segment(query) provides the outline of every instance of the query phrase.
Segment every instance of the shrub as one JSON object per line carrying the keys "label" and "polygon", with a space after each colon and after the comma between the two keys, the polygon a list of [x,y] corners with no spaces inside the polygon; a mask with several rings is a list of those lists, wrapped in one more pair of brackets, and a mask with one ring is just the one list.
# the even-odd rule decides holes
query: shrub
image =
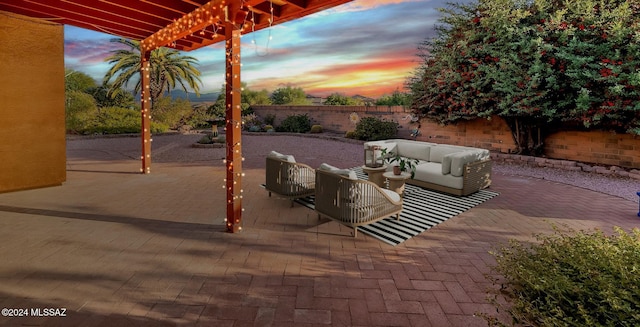
{"label": "shrub", "polygon": [[309,117],[305,113],[300,115],[291,115],[285,118],[277,129],[278,131],[283,132],[304,133],[308,132],[311,128],[311,122]]}
{"label": "shrub", "polygon": [[264,126],[264,130],[267,131],[272,130],[274,129],[272,125],[268,124]]}
{"label": "shrub", "polygon": [[106,107],[99,110],[88,125],[83,131],[84,134],[110,134],[133,133],[140,133],[141,129],[141,117],[139,111],[125,108],[115,107]]}
{"label": "shrub", "polygon": [[221,143],[225,143],[225,137],[222,137],[218,135],[214,135],[213,133],[209,133],[201,137],[201,139],[197,141],[197,143],[202,144],[210,144]]}
{"label": "shrub", "polygon": [[66,93],[66,110],[65,114],[66,126],[67,131],[75,133],[82,133],[91,123],[91,121],[97,113],[97,108],[95,100],[88,94],[78,91],[70,91]]}
{"label": "shrub", "polygon": [[196,105],[193,109],[188,115],[184,117],[182,121],[187,125],[191,126],[193,128],[200,128],[198,129],[204,128],[211,127],[211,125],[208,121],[213,120],[211,119],[216,118],[210,114],[206,106],[202,105]]}
{"label": "shrub", "polygon": [[390,121],[381,120],[375,117],[363,117],[357,124],[353,134],[353,138],[360,140],[370,141],[394,138],[397,134],[398,123]]}
{"label": "shrub", "polygon": [[321,125],[313,125],[310,130],[310,133],[322,133],[323,130]]}
{"label": "shrub", "polygon": [[[159,133],[166,132],[170,129],[168,125],[163,123],[151,121],[151,133]],[[141,132],[139,128],[137,132]]]}
{"label": "shrub", "polygon": [[155,121],[167,124],[170,128],[177,129],[182,124],[183,120],[190,116],[193,111],[191,104],[187,99],[172,99],[169,97],[163,97],[158,99],[157,99],[152,108],[152,117]]}
{"label": "shrub", "polygon": [[[539,243],[528,246],[513,240],[506,246],[501,247],[495,255],[497,262],[495,270],[505,277],[506,285],[502,285],[501,292],[513,302],[507,309],[513,319],[513,323],[529,326],[640,326],[640,230],[636,229],[630,234],[615,226],[616,234],[608,236],[599,231],[589,233],[582,231],[578,232],[560,233],[557,228],[554,234],[536,237]],[[500,324],[490,317],[485,317],[490,323]]]}
{"label": "shrub", "polygon": [[347,131],[345,134],[345,138],[355,139],[355,131],[351,130],[353,131]]}
{"label": "shrub", "polygon": [[196,142],[199,144],[213,144],[212,135],[208,134],[203,136]]}
{"label": "shrub", "polygon": [[266,116],[265,114],[264,120],[263,118],[265,124],[273,126],[275,122],[276,116],[275,114],[267,114]]}

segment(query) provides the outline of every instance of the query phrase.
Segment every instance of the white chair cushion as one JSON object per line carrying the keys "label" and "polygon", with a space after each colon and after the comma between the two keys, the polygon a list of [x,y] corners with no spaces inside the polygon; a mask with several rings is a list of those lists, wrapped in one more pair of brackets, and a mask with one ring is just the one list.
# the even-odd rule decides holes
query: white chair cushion
{"label": "white chair cushion", "polygon": [[346,177],[352,180],[356,180],[358,179],[355,171],[347,169],[340,169],[331,165],[324,163],[322,163],[318,169],[323,171],[327,171],[332,173]]}
{"label": "white chair cushion", "polygon": [[267,156],[267,157],[274,158],[286,161],[291,163],[295,163],[296,162],[294,156],[292,155],[285,155],[275,151],[271,151]]}
{"label": "white chair cushion", "polygon": [[319,167],[318,169],[324,171],[328,171],[337,170],[338,168],[333,166],[326,163],[322,163]]}
{"label": "white chair cushion", "polygon": [[391,190],[381,188],[382,191],[386,194],[394,201],[399,202],[401,199],[400,195],[397,193]]}

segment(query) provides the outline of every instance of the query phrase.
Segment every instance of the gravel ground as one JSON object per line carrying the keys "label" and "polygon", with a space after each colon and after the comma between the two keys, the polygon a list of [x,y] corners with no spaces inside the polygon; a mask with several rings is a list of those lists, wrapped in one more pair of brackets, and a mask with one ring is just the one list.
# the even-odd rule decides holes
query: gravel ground
{"label": "gravel ground", "polygon": [[640,181],[629,178],[624,178],[593,173],[571,171],[554,168],[539,168],[519,165],[507,164],[498,164],[494,163],[492,172],[507,175],[520,176],[524,176],[552,181],[575,186],[607,194],[630,200],[636,202],[638,198],[637,192],[640,191]]}
{"label": "gravel ground", "polygon": [[[243,166],[247,169],[264,168],[264,157],[272,150],[293,155],[298,162],[306,163],[312,167],[318,167],[323,161],[342,168],[356,167],[362,164],[362,142],[344,139],[334,135],[323,135],[319,137],[303,137],[292,135],[250,135],[242,136],[242,149],[245,160]],[[570,171],[551,168],[540,168],[509,164],[493,164],[493,174],[530,177],[558,182],[596,191],[634,201],[639,200],[636,192],[640,191],[640,183],[636,180],[591,173]],[[153,136],[152,161],[160,163],[177,163],[222,166],[225,155],[225,148],[193,148],[192,144],[201,138],[203,134],[174,134]],[[67,143],[68,160],[117,160],[138,159],[140,155],[140,138],[136,137],[70,137]]]}

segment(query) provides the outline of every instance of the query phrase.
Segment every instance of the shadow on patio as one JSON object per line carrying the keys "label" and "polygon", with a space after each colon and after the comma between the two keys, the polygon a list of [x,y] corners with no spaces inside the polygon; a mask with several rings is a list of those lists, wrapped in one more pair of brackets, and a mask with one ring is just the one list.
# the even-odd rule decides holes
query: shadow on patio
{"label": "shadow on patio", "polygon": [[[196,159],[187,144],[158,155],[150,176],[118,173],[139,170],[139,161],[123,158],[102,160],[98,157],[86,158],[71,150],[68,162],[68,182],[59,187],[0,194],[0,229],[2,266],[0,276],[2,308],[67,308],[67,317],[0,318],[0,325],[134,325],[214,325],[298,326],[313,325],[486,326],[474,313],[495,311],[485,298],[491,284],[485,277],[495,259],[487,251],[511,238],[530,239],[532,234],[552,230],[548,222],[565,223],[577,229],[599,227],[606,231],[615,225],[629,228],[637,225],[637,205],[631,201],[549,181],[495,174],[492,188],[500,195],[394,247],[362,234],[354,239],[347,227],[318,218],[312,210],[269,197],[260,184],[264,182],[264,157],[271,150],[294,154],[297,160],[315,166],[324,161],[346,168],[360,164],[362,145],[324,140],[277,137],[246,136],[243,142],[246,176],[243,180],[243,232],[236,234],[224,233],[225,195],[222,189],[224,170],[215,153],[205,153],[205,159]],[[93,146],[113,147],[112,139],[94,142]]]}

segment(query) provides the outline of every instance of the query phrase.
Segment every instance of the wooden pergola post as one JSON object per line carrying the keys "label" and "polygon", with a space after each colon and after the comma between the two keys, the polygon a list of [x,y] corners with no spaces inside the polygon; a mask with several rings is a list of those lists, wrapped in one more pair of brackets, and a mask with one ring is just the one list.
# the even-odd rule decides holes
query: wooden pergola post
{"label": "wooden pergola post", "polygon": [[226,186],[227,198],[226,221],[227,231],[233,233],[237,232],[241,230],[242,203],[242,154],[241,131],[242,127],[241,106],[241,81],[240,77],[241,69],[241,59],[240,55],[241,45],[241,30],[235,27],[232,22],[227,22],[225,26],[226,46],[226,74],[225,79],[226,83],[225,87],[226,97],[226,115],[225,119],[226,125]]}
{"label": "wooden pergola post", "polygon": [[150,57],[151,51],[147,50],[147,51],[141,49],[141,117],[142,152],[141,158],[142,164],[141,172],[144,174],[149,174],[151,165],[151,121],[150,117],[151,109],[150,82]]}

